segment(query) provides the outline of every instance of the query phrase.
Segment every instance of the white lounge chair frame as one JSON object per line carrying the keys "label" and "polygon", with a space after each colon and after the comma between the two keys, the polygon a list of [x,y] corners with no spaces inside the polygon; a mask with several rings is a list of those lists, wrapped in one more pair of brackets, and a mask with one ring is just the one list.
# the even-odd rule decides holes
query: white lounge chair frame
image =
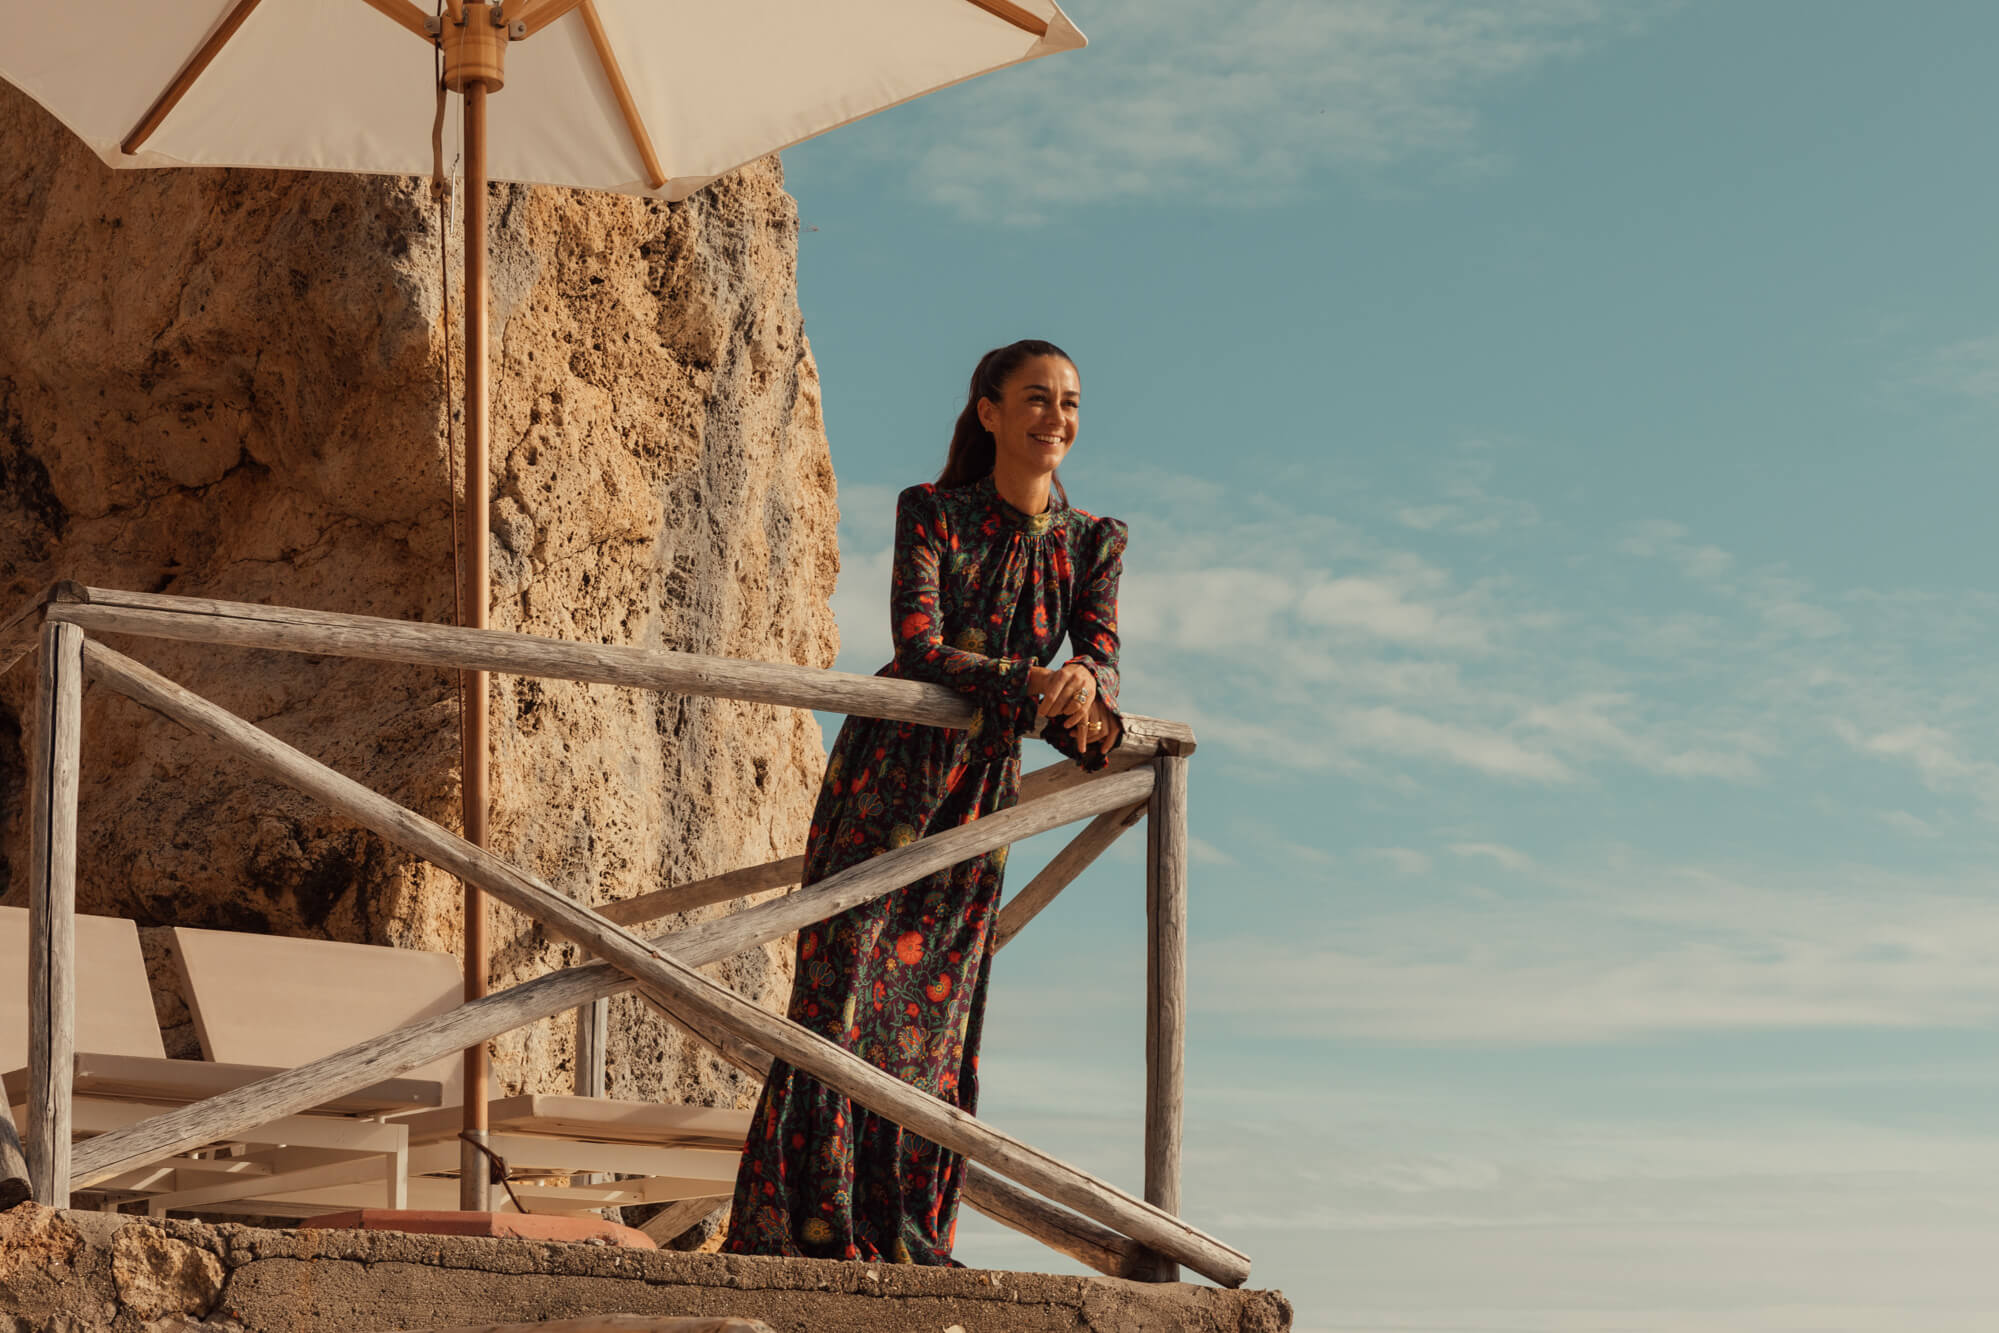
{"label": "white lounge chair frame", "polygon": [[[101,1182],[98,1188],[114,1195],[144,1196],[151,1212],[194,1207],[239,1194],[335,1183],[357,1186],[372,1205],[402,1207],[409,1164],[408,1127],[383,1122],[382,1115],[443,1102],[440,1085],[405,1078],[320,1109],[325,1114],[286,1116],[256,1126],[228,1144],[206,1144]],[[218,1065],[166,1057],[135,924],[124,919],[76,916],[71,934],[91,936],[85,975],[89,989],[75,1009],[83,1049],[72,1057],[71,1130],[80,1135],[117,1130],[278,1072],[273,1066]],[[30,1071],[17,1065],[31,1021],[16,1005],[0,1005],[7,1028],[0,1038],[9,1104],[26,1098]],[[0,907],[0,929],[9,962],[18,966],[30,946],[29,912]]]}
{"label": "white lounge chair frame", "polygon": [[[396,1027],[456,1007],[463,993],[459,965],[452,955],[355,943],[178,927],[171,930],[172,952],[203,1051],[211,1061],[266,1065],[289,1052],[294,1062],[328,1054]],[[730,1191],[750,1113],[539,1094],[490,1101],[486,1146],[508,1164],[511,1198],[533,1211],[580,1213],[609,1206],[723,1197]],[[464,1061],[449,1055],[423,1070],[444,1088],[434,1108],[394,1115],[408,1134],[407,1191],[412,1206],[448,1210],[457,1206],[448,1192],[462,1167],[460,1090]],[[380,1200],[356,1180],[237,1182],[241,1201],[271,1215],[300,1216],[379,1205]],[[217,1188],[206,1192],[204,1206],[240,1201]],[[626,1179],[595,1179],[616,1172]]]}

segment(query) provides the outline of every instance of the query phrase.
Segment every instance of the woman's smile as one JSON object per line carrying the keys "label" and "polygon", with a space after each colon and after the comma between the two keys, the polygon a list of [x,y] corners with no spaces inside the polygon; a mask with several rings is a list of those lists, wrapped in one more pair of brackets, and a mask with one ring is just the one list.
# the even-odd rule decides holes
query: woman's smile
{"label": "woman's smile", "polygon": [[1074,365],[1061,356],[1040,356],[1027,359],[1006,382],[998,398],[981,400],[977,405],[978,417],[995,444],[993,472],[1000,491],[1025,512],[1039,512],[1046,504],[1049,481],[1074,444],[1080,424],[1080,382]]}

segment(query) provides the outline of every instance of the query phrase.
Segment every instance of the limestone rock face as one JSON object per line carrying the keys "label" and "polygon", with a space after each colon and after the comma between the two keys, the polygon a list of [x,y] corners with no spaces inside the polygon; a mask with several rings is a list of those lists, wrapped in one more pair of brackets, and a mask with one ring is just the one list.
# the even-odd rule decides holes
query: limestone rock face
{"label": "limestone rock face", "polygon": [[119,1231],[112,1247],[111,1268],[119,1299],[127,1310],[148,1321],[166,1315],[206,1316],[221,1294],[224,1280],[224,1266],[214,1254],[172,1237],[157,1229],[130,1228]]}
{"label": "limestone rock face", "polygon": [[[52,580],[447,622],[456,618],[452,551],[459,257],[424,181],[230,170],[111,172],[32,101],[0,88],[0,616]],[[829,666],[837,648],[828,602],[837,569],[834,481],[795,290],[796,211],[774,158],[744,169],[682,204],[501,185],[490,199],[494,299],[492,624],[543,635]],[[79,908],[139,920],[173,1054],[196,1054],[158,927],[192,925],[456,951],[462,927],[457,884],[122,699],[94,687],[86,694]],[[600,903],[800,850],[823,758],[816,722],[789,710],[497,676],[493,701],[493,847],[583,900]],[[455,678],[438,670],[147,641],[113,645],[446,827],[457,826],[458,708]],[[735,1105],[754,1089],[633,1001],[614,1001],[609,1076],[612,1095]],[[24,745],[32,672],[19,666],[0,680],[0,901],[25,899]],[[506,1090],[569,1090],[573,1025],[557,1018],[495,1041],[496,1077]],[[577,951],[494,905],[494,986],[578,961]],[[775,1008],[789,983],[786,943],[720,965],[737,989]]]}

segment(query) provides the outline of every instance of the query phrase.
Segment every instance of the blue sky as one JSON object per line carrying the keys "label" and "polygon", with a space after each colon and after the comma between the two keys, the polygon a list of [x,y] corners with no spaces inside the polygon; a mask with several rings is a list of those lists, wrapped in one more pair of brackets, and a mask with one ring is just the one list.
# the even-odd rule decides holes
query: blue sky
{"label": "blue sky", "polygon": [[[1066,477],[1076,503],[1132,523],[1124,599],[1128,706],[1197,726],[1187,1215],[1255,1256],[1255,1284],[1285,1288],[1305,1330],[1952,1330],[1992,1327],[1999,1299],[1989,1260],[1999,1236],[1999,718],[1989,504],[1999,489],[1999,185],[1986,146],[1999,115],[1999,8],[1972,3],[1710,3],[1075,0],[1091,49],[955,88],[788,153],[804,225],[799,276],[842,493],[841,666],[869,671],[886,658],[886,556],[895,490],[934,475],[973,358],[1012,337],[1051,337],[1080,361],[1085,425]],[[982,1115],[1134,1190],[1142,1097],[1142,838],[1126,839],[1000,960],[989,1018]],[[971,1263],[1061,1269],[1051,1253],[968,1218],[959,1250]],[[1013,862],[1016,885],[1054,848],[1045,837]]]}

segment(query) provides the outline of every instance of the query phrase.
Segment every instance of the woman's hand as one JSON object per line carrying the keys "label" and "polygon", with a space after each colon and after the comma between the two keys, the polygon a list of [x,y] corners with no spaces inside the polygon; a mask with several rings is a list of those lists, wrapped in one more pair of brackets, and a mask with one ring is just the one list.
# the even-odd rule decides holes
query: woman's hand
{"label": "woman's hand", "polygon": [[1121,722],[1099,698],[1092,703],[1088,714],[1086,730],[1076,733],[1078,750],[1086,752],[1093,747],[1107,756],[1121,737]]}
{"label": "woman's hand", "polygon": [[1070,664],[1055,670],[1030,666],[1026,688],[1028,694],[1038,696],[1037,716],[1057,719],[1075,735],[1079,746],[1085,742],[1090,709],[1096,701],[1096,682],[1093,674],[1081,665]]}

